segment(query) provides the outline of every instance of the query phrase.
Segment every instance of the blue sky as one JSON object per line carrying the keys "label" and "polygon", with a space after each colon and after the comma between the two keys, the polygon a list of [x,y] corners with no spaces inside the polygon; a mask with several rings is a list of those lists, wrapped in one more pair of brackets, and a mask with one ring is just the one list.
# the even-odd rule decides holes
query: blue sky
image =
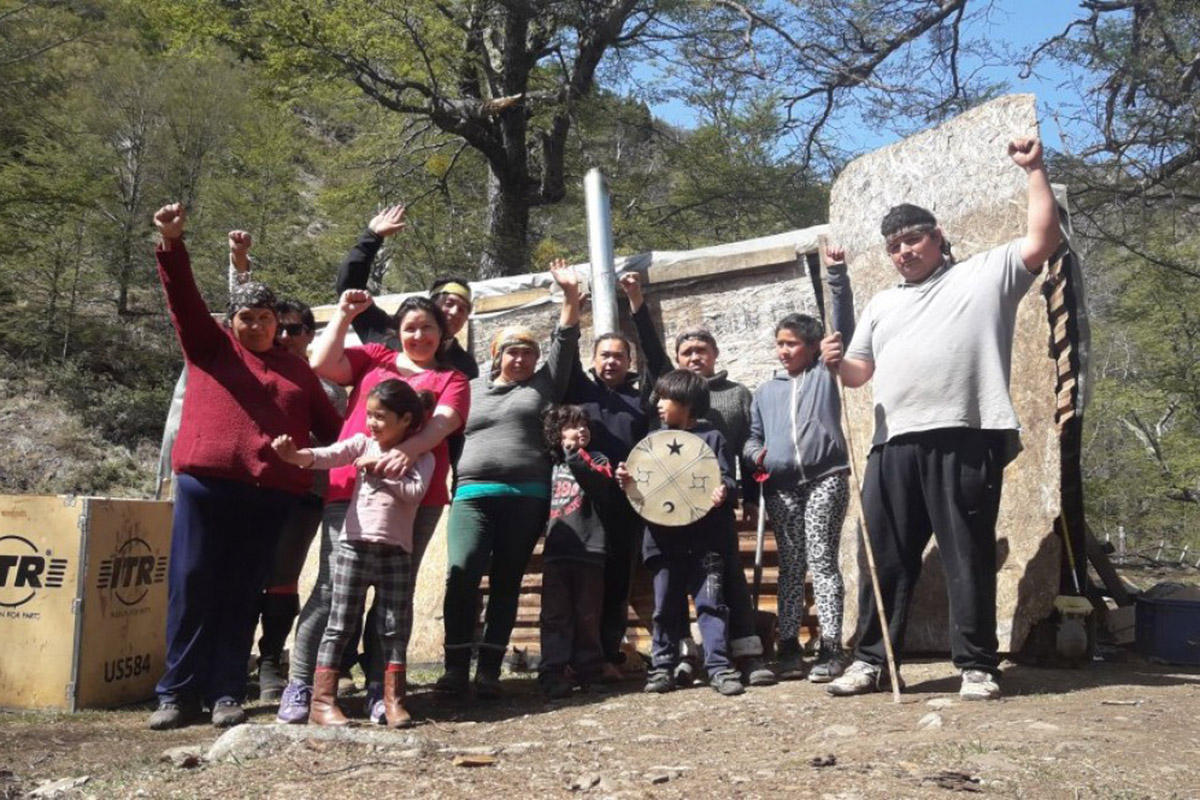
{"label": "blue sky", "polygon": [[[1004,42],[1023,53],[1030,51],[1047,38],[1062,31],[1070,21],[1085,14],[1074,0],[995,0],[988,18],[976,22],[970,29],[969,35],[990,35],[993,41]],[[1053,113],[1058,106],[1076,101],[1075,93],[1064,85],[1067,76],[1059,72],[1051,62],[1045,62],[1036,75],[1021,80],[1017,64],[980,68],[982,75],[991,82],[1007,82],[1012,93],[1032,93],[1037,95],[1042,134],[1047,146],[1053,149],[1061,149],[1064,135],[1070,136],[1070,131],[1062,131]],[[886,145],[896,140],[898,136],[869,132],[866,126],[849,124],[842,127],[849,139],[838,143],[845,149],[860,152]],[[655,115],[673,124],[688,128],[694,118],[693,112],[681,103],[664,103],[652,106]]]}

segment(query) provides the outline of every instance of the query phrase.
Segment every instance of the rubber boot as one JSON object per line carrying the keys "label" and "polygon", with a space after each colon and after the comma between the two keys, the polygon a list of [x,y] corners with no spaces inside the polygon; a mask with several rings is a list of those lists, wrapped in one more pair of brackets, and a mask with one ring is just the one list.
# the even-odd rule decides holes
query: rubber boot
{"label": "rubber boot", "polygon": [[282,654],[285,643],[299,610],[299,594],[275,594],[267,592],[262,595],[261,608],[262,635],[258,643],[259,656],[258,660],[260,699],[269,702],[278,702],[287,683],[287,677],[282,668]]}
{"label": "rubber boot", "polygon": [[412,719],[404,704],[406,693],[406,677],[405,666],[401,664],[389,664],[384,675],[383,690],[386,722],[389,727],[396,728],[405,728],[413,726]]}
{"label": "rubber boot", "polygon": [[505,651],[491,648],[480,648],[477,660],[474,683],[476,698],[481,699],[492,700],[497,699],[502,695],[500,680],[501,669]]}
{"label": "rubber boot", "polygon": [[349,721],[337,706],[336,701],[337,684],[339,673],[336,668],[319,668],[315,672],[312,702],[310,707],[309,724],[332,726],[344,726],[349,725]]}

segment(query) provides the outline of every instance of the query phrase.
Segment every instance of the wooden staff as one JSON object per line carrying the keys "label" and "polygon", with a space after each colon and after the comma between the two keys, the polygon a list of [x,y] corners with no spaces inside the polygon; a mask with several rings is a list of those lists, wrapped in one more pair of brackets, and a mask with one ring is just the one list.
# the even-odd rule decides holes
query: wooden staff
{"label": "wooden staff", "polygon": [[[901,702],[898,672],[874,556],[863,508],[861,483],[858,472],[854,465],[854,449],[844,387],[838,379],[844,434],[847,443],[849,467],[858,499],[857,519],[860,536],[867,557],[868,569],[881,627],[894,704]],[[821,235],[818,239],[818,252],[816,260],[811,258],[812,254],[806,256],[822,326],[827,335],[831,333],[826,315],[821,273],[827,269],[829,263],[826,253],[828,238]]]}

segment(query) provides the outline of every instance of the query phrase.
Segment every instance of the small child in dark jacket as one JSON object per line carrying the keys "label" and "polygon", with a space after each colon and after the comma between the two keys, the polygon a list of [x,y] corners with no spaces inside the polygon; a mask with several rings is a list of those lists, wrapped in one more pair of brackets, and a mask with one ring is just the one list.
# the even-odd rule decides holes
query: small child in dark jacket
{"label": "small child in dark jacket", "polygon": [[[551,508],[543,554],[543,578],[540,622],[541,636],[541,658],[538,681],[549,699],[562,699],[571,693],[576,682],[586,688],[602,671],[604,660],[600,628],[606,555],[605,530],[597,512],[614,502],[617,485],[608,461],[602,454],[586,451],[591,438],[587,412],[577,404],[552,406],[545,415],[544,436],[554,464],[551,482]],[[568,665],[574,675],[574,681],[565,675]]]}
{"label": "small child in dark jacket", "polygon": [[[688,594],[693,598],[705,653],[704,664],[713,688],[725,696],[744,693],[740,673],[733,668],[728,651],[728,612],[722,586],[725,560],[734,556],[729,551],[729,543],[734,540],[732,503],[726,503],[737,487],[733,463],[729,460],[723,435],[701,419],[708,411],[709,391],[704,378],[686,369],[663,374],[654,387],[660,420],[665,428],[687,431],[702,438],[719,460],[721,482],[712,492],[713,508],[696,522],[676,527],[648,523],[643,542],[643,560],[653,576],[655,608],[653,613],[652,666],[644,691],[654,693],[670,692],[675,688],[675,670],[680,659],[680,641],[688,635]],[[623,462],[617,469],[617,478],[625,488],[634,480]]]}

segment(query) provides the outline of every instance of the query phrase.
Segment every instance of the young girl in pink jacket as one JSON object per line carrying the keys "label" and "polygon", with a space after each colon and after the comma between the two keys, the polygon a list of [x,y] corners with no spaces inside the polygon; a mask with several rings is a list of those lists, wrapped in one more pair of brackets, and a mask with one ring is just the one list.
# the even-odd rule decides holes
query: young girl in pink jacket
{"label": "young girl in pink jacket", "polygon": [[418,431],[436,402],[431,392],[416,392],[402,380],[388,379],[373,387],[367,399],[367,434],[359,434],[327,447],[298,449],[290,436],[277,437],[272,446],[284,461],[305,468],[328,469],[353,463],[359,469],[334,566],[332,609],[319,649],[309,722],[320,725],[345,725],[349,722],[335,704],[340,658],[355,630],[354,622],[362,617],[367,589],[373,586],[379,600],[378,633],[387,663],[384,679],[385,721],[394,728],[411,726],[411,717],[404,707],[407,641],[401,635],[410,628],[404,618],[409,612],[408,595],[412,590],[411,559],[414,515],[428,487],[434,466],[433,453],[423,453],[409,470],[395,480],[374,474],[373,469],[382,456]]}

